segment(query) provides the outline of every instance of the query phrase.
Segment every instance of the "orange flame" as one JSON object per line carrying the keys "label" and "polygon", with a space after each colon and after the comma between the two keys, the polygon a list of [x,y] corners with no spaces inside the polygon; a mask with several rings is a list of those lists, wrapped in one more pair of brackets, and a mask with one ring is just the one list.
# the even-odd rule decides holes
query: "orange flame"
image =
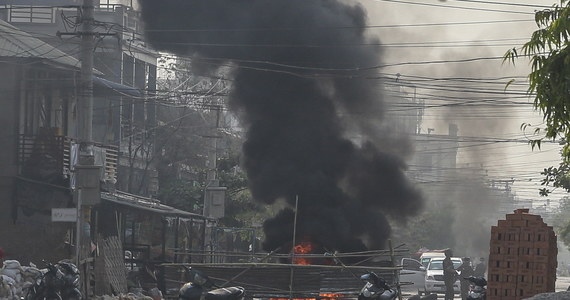
{"label": "orange flame", "polygon": [[[319,296],[318,300],[342,300],[343,296],[342,294],[328,293],[320,293]],[[290,300],[317,300],[317,298],[294,298]],[[270,300],[289,300],[289,298],[270,298]]]}
{"label": "orange flame", "polygon": [[[293,247],[293,254],[310,254],[317,246],[311,242],[309,237],[304,237],[304,241],[301,242]],[[294,298],[290,300],[340,300],[343,298],[343,294],[327,293],[320,293],[318,298]],[[295,257],[293,260],[293,264],[306,265],[311,265],[311,259],[309,258]],[[289,300],[289,298],[270,298],[270,300]]]}
{"label": "orange flame", "polygon": [[[314,247],[312,243],[309,241],[305,241],[293,247],[293,250],[294,254],[307,254],[311,253]],[[294,258],[293,260],[293,264],[305,265],[309,265],[311,264],[310,259],[306,258]]]}

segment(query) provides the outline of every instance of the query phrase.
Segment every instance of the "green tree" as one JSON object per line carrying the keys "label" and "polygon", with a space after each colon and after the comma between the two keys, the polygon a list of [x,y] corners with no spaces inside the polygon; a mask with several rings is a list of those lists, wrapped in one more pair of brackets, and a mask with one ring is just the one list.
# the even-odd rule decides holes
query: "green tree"
{"label": "green tree", "polygon": [[564,244],[570,249],[570,197],[565,197],[560,201],[560,205],[557,212],[553,217],[552,223],[557,235]]}
{"label": "green tree", "polygon": [[[541,189],[541,195],[546,195],[551,192],[547,187],[563,188],[570,192],[570,92],[570,51],[569,47],[570,27],[570,3],[566,0],[561,0],[559,4],[554,4],[551,8],[535,12],[535,21],[539,29],[534,32],[529,41],[525,43],[519,51],[515,48],[508,50],[503,59],[514,63],[519,56],[530,57],[531,71],[529,75],[529,94],[534,96],[534,107],[542,113],[545,123],[545,128],[537,128],[534,133],[541,134],[543,138],[537,138],[530,141],[532,148],[540,148],[542,139],[559,139],[563,140],[562,158],[559,166],[546,169],[541,173],[545,176],[542,183],[546,188]],[[523,124],[523,128],[527,128],[528,124]]]}

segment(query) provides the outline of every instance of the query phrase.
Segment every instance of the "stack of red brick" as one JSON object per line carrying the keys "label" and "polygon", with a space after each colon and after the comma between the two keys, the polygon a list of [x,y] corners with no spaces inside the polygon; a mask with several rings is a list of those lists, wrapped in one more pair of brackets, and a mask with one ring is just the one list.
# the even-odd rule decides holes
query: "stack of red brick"
{"label": "stack of red brick", "polygon": [[488,273],[487,300],[520,300],[543,292],[554,292],[555,288],[557,261],[557,247],[556,236],[552,227],[547,225],[539,215],[528,214],[529,209],[517,209],[514,214],[506,214],[506,220],[498,220],[498,226],[493,226],[491,232],[490,251]]}

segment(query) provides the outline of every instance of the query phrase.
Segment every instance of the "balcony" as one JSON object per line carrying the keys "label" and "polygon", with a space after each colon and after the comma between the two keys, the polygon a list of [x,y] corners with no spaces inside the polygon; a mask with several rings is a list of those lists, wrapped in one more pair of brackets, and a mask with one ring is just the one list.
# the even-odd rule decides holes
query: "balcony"
{"label": "balcony", "polygon": [[[70,137],[64,136],[45,134],[37,135],[20,135],[18,146],[18,161],[19,175],[27,178],[61,186],[69,187],[73,187],[74,183],[74,166],[77,162],[78,150],[78,142]],[[94,143],[94,148],[95,164],[102,165],[101,180],[107,182],[115,183],[117,176],[118,153],[118,147],[110,145],[106,145]]]}

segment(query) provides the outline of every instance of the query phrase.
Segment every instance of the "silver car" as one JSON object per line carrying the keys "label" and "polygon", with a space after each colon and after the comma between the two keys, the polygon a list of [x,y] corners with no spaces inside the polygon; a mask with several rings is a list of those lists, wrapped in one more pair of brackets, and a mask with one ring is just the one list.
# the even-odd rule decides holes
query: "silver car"
{"label": "silver car", "polygon": [[[443,277],[443,258],[432,258],[429,263],[426,271],[425,288],[425,293],[445,293],[445,285]],[[455,270],[463,263],[461,258],[452,257],[451,259],[453,263]],[[460,293],[460,283],[459,276],[454,285],[454,293]]]}
{"label": "silver car", "polygon": [[425,291],[426,268],[417,260],[409,258],[404,258],[400,261],[403,268],[400,273],[400,278],[401,288],[402,292],[406,293],[417,294],[421,295]]}

